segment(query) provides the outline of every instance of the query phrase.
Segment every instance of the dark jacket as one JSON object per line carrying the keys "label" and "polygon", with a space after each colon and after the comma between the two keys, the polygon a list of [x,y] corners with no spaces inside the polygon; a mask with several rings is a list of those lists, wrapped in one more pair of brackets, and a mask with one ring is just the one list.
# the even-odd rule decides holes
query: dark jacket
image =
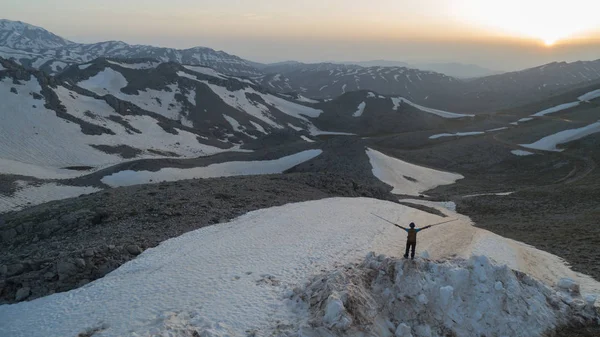
{"label": "dark jacket", "polygon": [[409,228],[404,230],[408,233],[407,240],[407,242],[412,243],[416,243],[417,239],[417,233],[423,229]]}

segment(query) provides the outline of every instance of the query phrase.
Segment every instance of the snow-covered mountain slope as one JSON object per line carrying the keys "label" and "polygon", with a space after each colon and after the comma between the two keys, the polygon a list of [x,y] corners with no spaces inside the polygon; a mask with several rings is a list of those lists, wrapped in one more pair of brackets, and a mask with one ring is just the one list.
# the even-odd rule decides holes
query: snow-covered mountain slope
{"label": "snow-covered mountain slope", "polygon": [[54,87],[49,85],[50,80],[40,73],[23,72],[21,76],[10,70],[0,72],[0,108],[3,112],[0,118],[4,119],[0,125],[0,159],[3,164],[1,174],[31,175],[40,178],[66,178],[80,173],[64,169],[73,166],[102,167],[120,162],[128,158],[165,156],[170,154],[176,156],[201,156],[223,151],[229,146],[225,144],[220,148],[200,142],[200,135],[182,125],[180,129],[167,127],[165,120],[141,113],[128,115],[119,113],[107,102],[96,97],[84,95],[55,82]]}
{"label": "snow-covered mountain slope", "polygon": [[19,50],[30,50],[38,52],[44,49],[48,49],[64,47],[74,43],[49,32],[42,28],[18,21],[13,21],[2,19],[0,19],[0,46],[6,47]]}
{"label": "snow-covered mountain slope", "polygon": [[72,64],[88,62],[100,57],[115,58],[150,58],[165,62],[176,62],[184,64],[200,65],[213,68],[223,73],[232,75],[253,76],[261,75],[259,71],[250,62],[224,52],[202,47],[183,49],[166,48],[142,45],[132,45],[119,41],[110,41],[91,44],[84,44],[74,43],[59,37],[41,28],[18,22],[6,20],[0,20],[0,57],[12,59],[24,66],[42,70],[50,74],[57,74],[67,66]]}
{"label": "snow-covered mountain slope", "polygon": [[[0,334],[14,336],[70,336],[94,331],[103,336],[163,336],[182,335],[221,336],[270,335],[276,331],[294,333],[311,330],[309,323],[313,312],[322,312],[327,322],[325,328],[342,335],[351,326],[335,326],[345,321],[348,300],[357,293],[343,294],[345,283],[339,283],[340,294],[331,294],[335,274],[343,279],[351,270],[343,268],[321,277],[322,282],[315,283],[313,277],[343,265],[360,261],[367,255],[368,268],[375,268],[378,275],[373,292],[384,291],[378,284],[387,286],[389,305],[400,305],[403,322],[397,322],[383,330],[377,330],[378,323],[366,321],[364,327],[377,336],[390,336],[400,323],[428,325],[431,337],[444,335],[443,322],[451,318],[446,327],[458,336],[483,335],[500,335],[518,325],[534,322],[514,336],[535,336],[571,319],[594,316],[590,309],[595,299],[589,295],[587,302],[575,292],[574,282],[563,281],[559,290],[507,269],[516,267],[523,272],[549,276],[544,282],[571,276],[581,283],[583,293],[598,293],[598,282],[574,273],[557,257],[476,228],[464,216],[457,224],[437,227],[420,233],[420,239],[433,259],[442,259],[440,263],[420,259],[414,264],[397,262],[395,272],[391,272],[385,258],[376,258],[368,252],[398,256],[402,254],[406,233],[386,223],[375,220],[370,211],[400,223],[412,221],[422,225],[438,222],[441,217],[394,203],[364,198],[332,198],[265,209],[249,213],[229,223],[200,229],[167,241],[141,255],[110,274],[79,289],[13,305],[0,306]],[[507,264],[509,268],[496,266],[481,257],[463,261],[472,254],[484,254],[496,263]],[[369,302],[358,301],[352,309],[367,312]],[[324,312],[310,307],[320,305],[322,294],[327,302]],[[304,292],[315,294],[314,301],[305,302]],[[515,313],[529,313],[515,316],[505,314],[505,310]],[[306,284],[318,284],[325,287],[302,287]],[[461,303],[454,312],[447,311]]]}
{"label": "snow-covered mountain slope", "polygon": [[0,107],[2,111],[0,127],[0,174],[22,175],[45,179],[66,178],[84,173],[65,169],[72,166],[98,168],[137,158],[170,157],[198,157],[235,149],[244,144],[275,131],[287,131],[297,134],[297,140],[302,141],[301,134],[306,136],[317,130],[308,119],[318,116],[323,112],[263,91],[249,81],[215,73],[212,69],[197,67],[185,67],[172,63],[160,64],[147,61],[135,60],[130,63],[107,60],[98,60],[88,64],[70,67],[60,78],[49,77],[40,72],[28,71],[9,61],[0,60],[5,70],[0,70]]}
{"label": "snow-covered mountain slope", "polygon": [[405,98],[385,96],[369,91],[354,91],[345,94],[334,99],[311,105],[324,111],[314,122],[319,128],[334,131],[347,132],[365,136],[445,129],[449,127],[463,127],[474,123],[473,115],[440,110],[417,104]]}
{"label": "snow-covered mountain slope", "polygon": [[319,64],[308,64],[299,63],[295,64],[286,64],[262,69],[268,74],[260,79],[264,87],[282,91],[295,91],[312,98],[334,98],[347,92],[359,90],[371,90],[386,95],[400,95],[420,99],[427,96],[427,92],[432,91],[437,87],[446,85],[457,80],[451,77],[437,73],[402,67],[364,67],[353,65],[323,63]]}

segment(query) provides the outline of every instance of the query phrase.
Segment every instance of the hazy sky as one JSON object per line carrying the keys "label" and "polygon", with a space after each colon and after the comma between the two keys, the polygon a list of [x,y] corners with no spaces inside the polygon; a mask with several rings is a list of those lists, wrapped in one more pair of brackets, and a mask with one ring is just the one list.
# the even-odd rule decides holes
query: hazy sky
{"label": "hazy sky", "polygon": [[197,0],[2,0],[0,17],[13,20],[19,20],[43,27],[59,35],[77,42],[98,42],[106,40],[120,40],[134,44],[148,44],[180,48],[206,46],[260,62],[273,62],[293,59],[306,62],[331,61],[356,61],[381,59],[405,61],[474,63],[497,70],[514,70],[557,60],[591,60],[600,58],[600,0],[505,0],[501,1],[473,0],[222,0],[215,1]]}

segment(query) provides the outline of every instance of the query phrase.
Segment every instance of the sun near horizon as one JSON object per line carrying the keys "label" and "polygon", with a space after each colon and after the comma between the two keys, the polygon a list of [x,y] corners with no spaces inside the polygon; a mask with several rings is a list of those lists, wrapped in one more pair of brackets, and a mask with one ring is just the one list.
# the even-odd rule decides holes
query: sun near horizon
{"label": "sun near horizon", "polygon": [[[557,1],[529,0],[506,0],[499,2],[476,0],[381,0],[374,4],[356,0],[306,0],[298,2],[267,0],[226,0],[206,2],[190,0],[173,0],[169,2],[154,0],[107,0],[103,2],[83,2],[72,0],[31,0],[26,2],[18,0],[4,0],[2,16],[8,19],[20,20],[43,27],[74,42],[91,43],[112,40],[120,40],[132,44],[144,44],[182,49],[203,46],[226,51],[244,58],[263,63],[278,62],[292,59],[303,62],[358,61],[384,59],[417,63],[440,62],[457,62],[480,65],[494,70],[511,71],[559,60],[568,61],[595,59],[600,55],[600,20],[596,17],[600,10],[600,1],[586,0],[570,0],[568,5]],[[62,9],[54,15],[47,16],[57,7]]]}

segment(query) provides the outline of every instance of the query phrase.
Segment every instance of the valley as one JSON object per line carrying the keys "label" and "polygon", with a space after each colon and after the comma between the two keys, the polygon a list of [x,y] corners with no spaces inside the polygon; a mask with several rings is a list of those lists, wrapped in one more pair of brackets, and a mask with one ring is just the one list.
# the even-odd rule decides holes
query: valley
{"label": "valley", "polygon": [[[412,324],[414,336],[520,335],[593,336],[597,329],[600,288],[600,168],[600,61],[558,62],[524,70],[468,79],[399,66],[288,62],[263,65],[205,47],[182,50],[109,42],[81,45],[22,22],[0,20],[0,316],[0,336],[267,336],[308,336],[361,335],[363,330],[378,336],[401,335],[403,320]],[[419,227],[443,221],[456,221],[420,233],[416,261],[402,260],[404,232],[379,221],[374,214],[406,227],[412,221]]]}

